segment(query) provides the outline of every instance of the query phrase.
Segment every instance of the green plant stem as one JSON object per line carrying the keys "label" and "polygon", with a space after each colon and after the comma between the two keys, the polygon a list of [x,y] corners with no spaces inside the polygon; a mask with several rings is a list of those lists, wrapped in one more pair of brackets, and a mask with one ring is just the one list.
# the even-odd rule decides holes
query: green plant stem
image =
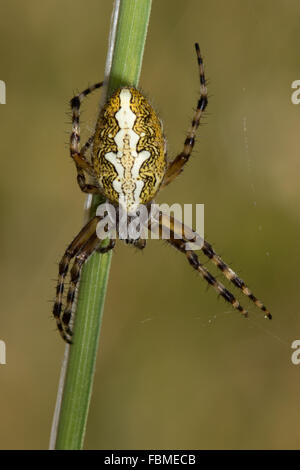
{"label": "green plant stem", "polygon": [[[78,294],[78,299],[75,317],[74,332],[74,343],[70,348],[67,364],[61,404],[58,408],[57,422],[54,441],[56,449],[81,449],[83,445],[94,374],[105,295],[111,259],[111,253],[101,255],[95,252],[83,267]],[[141,68],[143,53],[151,7],[151,0],[120,0],[116,0],[115,10],[118,14],[115,40],[107,91],[107,97],[118,87],[128,85],[137,86]],[[102,200],[98,197],[93,197],[90,212],[90,217],[94,216],[96,208]]]}

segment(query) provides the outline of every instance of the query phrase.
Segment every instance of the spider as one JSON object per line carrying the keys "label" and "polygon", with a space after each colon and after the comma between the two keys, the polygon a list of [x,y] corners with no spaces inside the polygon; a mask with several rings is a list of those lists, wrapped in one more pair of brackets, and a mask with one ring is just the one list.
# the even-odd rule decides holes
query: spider
{"label": "spider", "polygon": [[[166,144],[161,122],[146,98],[134,87],[121,87],[114,92],[100,112],[93,134],[80,149],[80,129],[79,124],[80,106],[85,97],[102,86],[103,82],[95,84],[72,98],[71,102],[72,116],[72,131],[70,139],[70,153],[77,170],[77,181],[80,188],[84,193],[101,195],[118,209],[119,203],[129,218],[135,209],[140,205],[150,208],[158,191],[170,184],[182,171],[190,157],[194,146],[196,132],[208,101],[203,61],[198,43],[195,44],[200,78],[200,94],[194,116],[182,150],[173,160],[168,162],[166,156]],[[59,274],[53,313],[61,336],[68,343],[72,343],[72,331],[70,324],[75,295],[83,264],[96,250],[104,254],[115,247],[115,238],[111,238],[106,246],[100,245],[103,241],[97,236],[96,227],[102,216],[95,215],[81,230],[67,248],[59,264]],[[247,317],[247,312],[231,292],[224,287],[200,262],[196,253],[187,248],[187,239],[183,234],[179,239],[173,218],[169,216],[170,228],[170,235],[167,242],[185,255],[189,263],[201,276],[210,285],[229,303],[243,315]],[[238,288],[259,308],[265,313],[265,317],[271,319],[271,314],[260,300],[256,298],[240,277],[224,262],[207,241],[203,240],[202,251],[207,258],[212,261],[228,280]],[[70,283],[64,307],[63,296],[65,280],[72,260],[74,260],[70,273]],[[141,237],[135,240],[130,239],[124,240],[140,249],[144,249],[147,241]],[[163,230],[166,219],[165,215],[161,212],[158,217],[159,233]],[[90,158],[86,157],[89,150]],[[86,180],[87,174],[91,181]]]}

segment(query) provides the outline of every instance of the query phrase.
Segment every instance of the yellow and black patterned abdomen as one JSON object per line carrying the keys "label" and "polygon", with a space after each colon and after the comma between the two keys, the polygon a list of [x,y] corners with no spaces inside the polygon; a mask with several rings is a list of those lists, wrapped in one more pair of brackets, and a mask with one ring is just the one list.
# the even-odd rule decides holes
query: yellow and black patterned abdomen
{"label": "yellow and black patterned abdomen", "polygon": [[155,112],[145,97],[133,87],[119,88],[112,96],[104,107],[97,122],[93,150],[93,166],[103,193],[110,201],[116,204],[121,204],[128,213],[132,212],[141,204],[147,204],[155,197],[164,176],[166,167],[165,150],[165,141],[161,124]]}

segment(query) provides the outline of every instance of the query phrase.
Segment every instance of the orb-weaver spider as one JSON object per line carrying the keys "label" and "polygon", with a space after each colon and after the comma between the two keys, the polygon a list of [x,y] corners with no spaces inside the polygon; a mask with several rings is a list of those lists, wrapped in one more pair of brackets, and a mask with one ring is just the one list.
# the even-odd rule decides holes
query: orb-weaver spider
{"label": "orb-weaver spider", "polygon": [[[71,100],[72,116],[72,131],[70,141],[70,152],[77,169],[77,179],[80,189],[86,193],[102,195],[115,206],[121,203],[128,217],[140,205],[150,206],[159,190],[171,183],[181,172],[189,159],[195,142],[195,134],[208,101],[203,62],[198,44],[195,44],[199,68],[200,84],[200,96],[190,130],[187,135],[182,152],[172,161],[166,162],[166,145],[161,122],[145,97],[135,87],[123,87],[116,90],[101,111],[96,124],[95,131],[84,146],[80,148],[79,108],[84,98],[94,90],[101,87],[103,83],[98,83],[86,89]],[[96,228],[101,217],[95,215],[83,228],[67,248],[59,265],[59,275],[53,312],[60,333],[64,340],[71,344],[72,333],[70,323],[75,294],[83,264],[94,251],[106,252],[114,248],[115,239],[111,239],[106,247],[101,247],[102,240],[97,237]],[[183,236],[179,239],[172,216],[169,220],[171,228],[168,243],[184,254],[191,265],[220,295],[236,309],[246,316],[247,312],[235,297],[220,282],[216,280],[200,262],[195,252],[187,248],[187,239]],[[237,287],[262,310],[267,318],[272,319],[271,315],[262,302],[255,297],[245,284],[230,267],[225,264],[205,239],[201,248],[204,254],[208,258],[221,270],[225,277]],[[65,306],[63,311],[63,294],[65,281],[72,258],[74,262],[70,274],[70,283]],[[140,238],[135,240],[125,240],[140,249],[145,247],[147,240]],[[159,225],[162,230],[165,218],[162,212],[159,216]],[[86,174],[92,178],[93,184],[86,183]],[[86,158],[87,150],[91,150],[91,158]]]}

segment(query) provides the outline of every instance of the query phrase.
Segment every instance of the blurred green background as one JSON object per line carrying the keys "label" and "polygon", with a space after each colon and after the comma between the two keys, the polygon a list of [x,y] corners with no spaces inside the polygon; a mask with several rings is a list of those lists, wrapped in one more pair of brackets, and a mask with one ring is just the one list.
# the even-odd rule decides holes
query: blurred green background
{"label": "blurred green background", "polygon": [[[113,256],[85,447],[98,449],[163,448],[188,449],[299,448],[300,367],[291,363],[291,342],[300,338],[299,301],[299,129],[300,107],[291,103],[291,83],[300,78],[299,44],[300,38],[300,3],[296,0],[187,0],[154,0],[140,84],[164,121],[171,157],[180,151],[195,108],[199,87],[193,42],[198,41],[203,51],[210,98],[204,124],[200,128],[193,157],[181,177],[161,194],[158,202],[205,203],[205,236],[271,310],[274,319],[269,323],[259,311],[233,289],[250,313],[250,319],[244,320],[193,272],[183,256],[159,241],[150,241],[143,254],[119,242]],[[7,365],[0,365],[0,448],[5,449],[47,448],[64,345],[55,329],[51,311],[59,260],[66,246],[82,226],[84,198],[77,185],[75,168],[68,155],[70,121],[68,103],[74,93],[103,78],[112,2],[108,0],[45,0],[1,1],[0,38],[0,77],[7,85],[7,104],[0,106],[1,204],[1,302],[0,339],[7,343]],[[98,96],[84,104],[82,130],[87,137],[96,117]]]}

